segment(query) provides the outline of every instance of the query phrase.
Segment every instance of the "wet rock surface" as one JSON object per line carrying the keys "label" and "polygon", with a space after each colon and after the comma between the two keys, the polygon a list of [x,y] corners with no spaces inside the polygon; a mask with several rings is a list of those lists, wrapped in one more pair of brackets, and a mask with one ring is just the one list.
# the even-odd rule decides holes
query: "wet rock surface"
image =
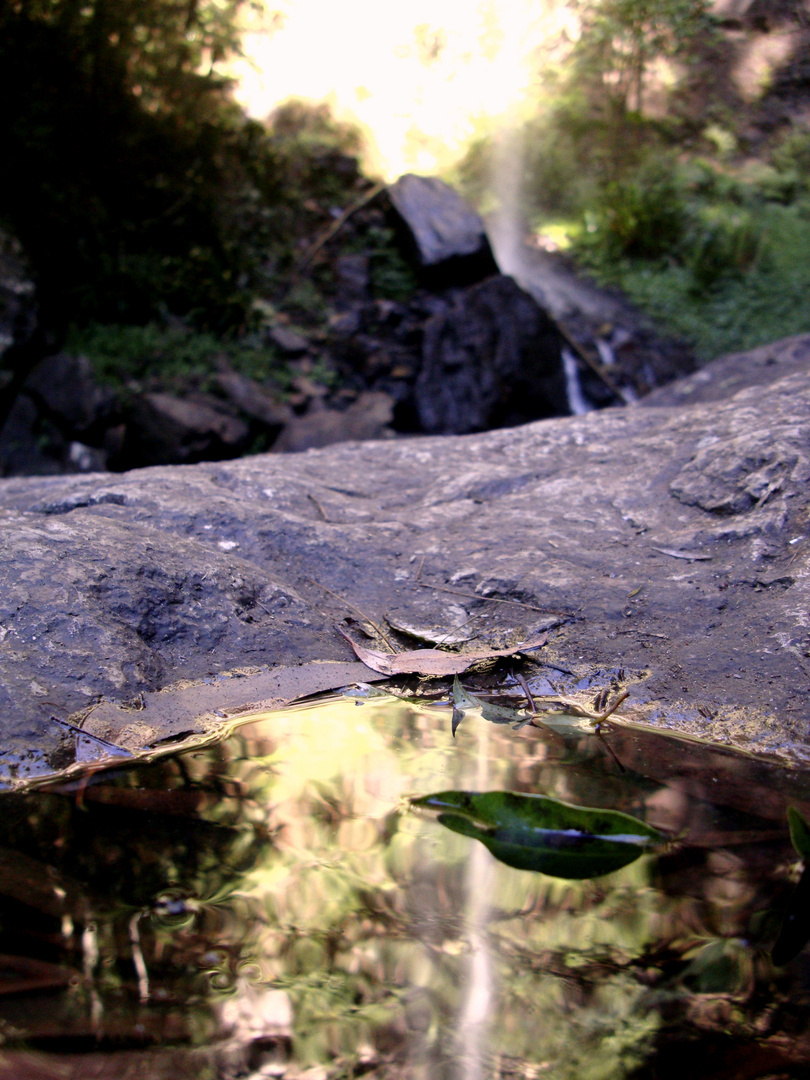
{"label": "wet rock surface", "polygon": [[231,462],[151,468],[122,474],[10,479],[0,483],[2,615],[3,750],[7,756],[55,748],[63,737],[48,716],[77,717],[101,697],[133,701],[139,693],[236,669],[254,672],[315,661],[356,660],[333,624],[361,611],[376,623],[474,630],[471,648],[511,646],[546,628],[550,643],[531,661],[536,677],[559,689],[564,683],[598,687],[623,677],[631,693],[629,715],[761,750],[784,750],[801,757],[808,745],[810,651],[807,519],[810,514],[810,374],[799,368],[721,400],[689,405],[618,409],[467,436],[427,437],[345,444],[295,455],[260,455]]}

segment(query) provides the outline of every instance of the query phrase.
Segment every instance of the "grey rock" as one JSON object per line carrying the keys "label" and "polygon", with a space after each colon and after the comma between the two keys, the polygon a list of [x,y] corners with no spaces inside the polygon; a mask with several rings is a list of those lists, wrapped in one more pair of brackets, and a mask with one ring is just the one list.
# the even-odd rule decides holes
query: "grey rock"
{"label": "grey rock", "polygon": [[393,400],[389,395],[378,391],[365,391],[347,409],[340,411],[317,405],[305,414],[291,419],[273,446],[273,451],[285,453],[298,452],[351,440],[378,439],[390,433],[389,426],[393,418]]}
{"label": "grey rock", "polygon": [[60,428],[76,436],[84,433],[100,422],[111,413],[114,407],[114,395],[110,390],[99,385],[96,381],[90,361],[86,357],[59,353],[42,360],[33,370],[25,381],[23,392],[35,402],[41,413],[55,421]]}
{"label": "grey rock", "polygon": [[309,347],[308,341],[299,334],[283,326],[279,326],[271,329],[268,335],[272,343],[276,345],[283,353],[289,356],[297,356],[301,355],[307,351]]}
{"label": "grey rock", "polygon": [[13,345],[21,346],[31,339],[36,329],[38,318],[35,287],[21,249],[9,235],[0,230],[0,358]]}
{"label": "grey rock", "polygon": [[481,217],[458,193],[438,178],[406,174],[387,189],[392,204],[409,231],[415,245],[421,267],[435,268],[452,260],[470,260],[473,256],[482,260],[482,277],[497,270]]}
{"label": "grey rock", "polygon": [[370,261],[369,256],[362,253],[350,253],[338,257],[334,264],[334,270],[337,281],[337,302],[344,305],[362,302],[367,298],[370,281]]}
{"label": "grey rock", "polygon": [[63,745],[64,735],[48,716],[77,717],[101,695],[117,700],[238,669],[259,672],[306,662],[356,660],[332,624],[360,610],[380,625],[389,611],[401,625],[458,628],[467,614],[481,642],[504,648],[547,626],[550,641],[535,660],[556,686],[567,678],[599,688],[623,670],[631,693],[626,712],[637,719],[805,761],[810,751],[810,545],[806,525],[810,511],[810,371],[798,370],[718,401],[677,407],[612,409],[473,435],[350,442],[294,455],[265,454],[231,462],[143,469],[124,474],[11,479],[0,482],[0,692],[5,770],[41,768]]}
{"label": "grey rock", "polygon": [[292,411],[288,405],[279,401],[254,381],[232,370],[219,372],[214,380],[217,389],[246,416],[257,421],[270,428],[280,428],[292,419]]}
{"label": "grey rock", "polygon": [[754,386],[762,386],[795,372],[806,370],[810,362],[810,335],[805,334],[782,339],[743,353],[728,354],[706,365],[696,372],[655,390],[638,403],[645,407],[684,405],[724,400],[741,390]]}

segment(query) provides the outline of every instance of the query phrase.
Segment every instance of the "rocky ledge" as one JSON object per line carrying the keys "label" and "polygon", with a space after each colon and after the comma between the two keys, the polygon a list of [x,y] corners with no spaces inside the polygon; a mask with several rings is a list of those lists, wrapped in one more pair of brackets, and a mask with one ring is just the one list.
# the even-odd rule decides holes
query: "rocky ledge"
{"label": "rocky ledge", "polygon": [[[257,679],[297,668],[317,675],[309,689],[348,681],[363,670],[334,624],[359,612],[382,627],[436,627],[435,638],[463,625],[479,646],[505,647],[547,629],[550,641],[532,660],[532,685],[541,690],[623,681],[630,692],[626,715],[754,749],[804,758],[808,752],[810,669],[810,370],[810,338],[799,338],[717,364],[644,407],[619,408],[467,436],[432,436],[339,445],[296,455],[261,455],[230,462],[142,469],[127,473],[16,479],[0,482],[3,748],[7,769],[23,771],[65,753],[65,732],[50,717],[81,719],[100,698],[139,705],[141,693],[234,673]],[[150,725],[138,724],[138,710],[96,711],[85,722],[114,741],[140,745],[193,726],[191,715],[163,723],[161,709],[149,707]],[[230,708],[241,692],[231,681],[225,697]],[[246,683],[243,697],[273,698]]]}

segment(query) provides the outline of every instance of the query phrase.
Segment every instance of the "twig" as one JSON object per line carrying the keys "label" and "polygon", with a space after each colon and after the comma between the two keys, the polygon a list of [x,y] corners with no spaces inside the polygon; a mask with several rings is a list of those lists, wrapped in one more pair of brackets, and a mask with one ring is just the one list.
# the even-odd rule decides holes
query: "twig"
{"label": "twig", "polygon": [[490,596],[485,596],[447,587],[414,580],[411,584],[415,586],[428,588],[480,601],[487,601],[518,606],[545,614],[560,615],[564,618],[571,618],[571,615],[554,612],[549,612],[548,609],[542,608],[522,602]]}
{"label": "twig", "polygon": [[527,699],[530,710],[533,715],[536,715],[537,711],[535,702],[525,677],[519,672],[515,673],[513,670],[513,675],[516,679],[521,687]]}
{"label": "twig", "polygon": [[122,756],[131,757],[135,755],[130,751],[98,736],[94,735],[67,721],[52,715],[50,720],[72,732],[74,734],[90,740],[96,743],[106,750],[114,752]]}
{"label": "twig", "polygon": [[373,187],[346,209],[316,240],[304,255],[296,268],[296,272],[300,272],[306,268],[325,244],[334,236],[351,216],[378,195],[387,186],[383,181]]}
{"label": "twig", "polygon": [[367,614],[341,596],[322,584],[311,578],[305,576],[305,579],[323,590],[360,616],[369,623],[394,653],[399,652],[384,632]]}
{"label": "twig", "polygon": [[327,522],[328,518],[323,508],[318,500],[311,493],[307,493],[307,496],[311,501],[320,515],[321,519],[325,522]]}
{"label": "twig", "polygon": [[601,730],[599,724],[596,724],[595,733],[607,750],[622,773],[626,773],[626,769],[609,743],[603,732]]}

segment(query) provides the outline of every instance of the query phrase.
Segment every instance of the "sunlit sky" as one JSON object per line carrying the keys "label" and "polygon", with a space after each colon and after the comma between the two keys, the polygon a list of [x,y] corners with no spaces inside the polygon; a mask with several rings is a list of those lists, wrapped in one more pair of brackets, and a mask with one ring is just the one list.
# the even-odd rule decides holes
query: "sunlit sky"
{"label": "sunlit sky", "polygon": [[264,118],[277,105],[291,96],[329,103],[338,117],[359,120],[373,149],[367,165],[389,180],[408,170],[431,173],[452,164],[479,123],[486,118],[496,119],[518,108],[532,77],[531,51],[559,35],[570,18],[566,5],[555,0],[394,0],[267,0],[270,10],[279,12],[275,27],[247,34],[244,47],[250,62],[238,65],[239,99],[255,117]]}

